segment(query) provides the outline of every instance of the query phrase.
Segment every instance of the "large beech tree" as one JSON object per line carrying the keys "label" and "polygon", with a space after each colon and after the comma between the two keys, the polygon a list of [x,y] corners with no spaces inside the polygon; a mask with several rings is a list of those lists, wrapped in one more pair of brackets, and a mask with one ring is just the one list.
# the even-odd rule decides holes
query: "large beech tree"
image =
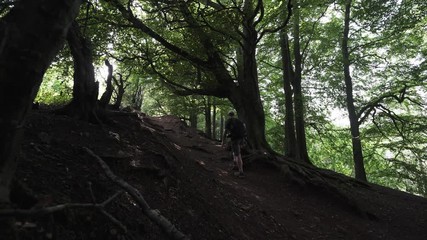
{"label": "large beech tree", "polygon": [[[261,27],[264,16],[264,4],[263,0],[253,1],[244,1],[240,4],[233,2],[229,7],[220,2],[202,1],[180,1],[165,3],[169,9],[173,9],[174,14],[179,14],[192,36],[196,37],[199,50],[204,54],[197,54],[174,43],[156,31],[142,20],[134,13],[129,5],[125,6],[119,0],[106,0],[119,10],[124,18],[135,28],[148,35],[164,46],[168,50],[181,58],[185,59],[197,68],[201,68],[214,79],[216,83],[207,88],[192,89],[182,88],[189,94],[209,95],[224,98],[228,98],[236,110],[239,117],[247,124],[248,138],[252,148],[263,150],[271,150],[265,136],[265,116],[260,96],[258,81],[258,73],[256,57],[257,44],[264,34],[277,31],[286,25],[287,21],[275,29],[265,29],[265,24]],[[229,14],[239,20],[232,28],[225,31],[211,25],[205,18],[195,14],[191,11],[192,3],[202,5],[205,11],[212,9],[219,14]],[[213,37],[213,33],[220,34],[230,42],[234,42],[236,47],[239,48],[236,61],[238,66],[234,66],[235,72],[230,71],[230,59],[224,57],[224,53]]]}
{"label": "large beech tree", "polygon": [[350,18],[351,4],[352,0],[347,0],[345,4],[345,9],[344,30],[342,42],[343,68],[346,93],[346,100],[348,113],[350,124],[350,128],[352,139],[353,153],[353,157],[355,169],[355,177],[360,180],[367,181],[366,174],[364,166],[362,147],[360,136],[360,132],[358,119],[356,109],[354,104],[353,91],[353,85],[351,76],[350,71],[350,56],[348,43],[349,39]]}
{"label": "large beech tree", "polygon": [[79,12],[80,0],[21,0],[1,19],[0,24],[0,115],[0,202],[9,202],[9,184],[14,174],[17,163],[17,155],[23,130],[24,120],[39,89],[44,73],[63,44],[69,27]]}

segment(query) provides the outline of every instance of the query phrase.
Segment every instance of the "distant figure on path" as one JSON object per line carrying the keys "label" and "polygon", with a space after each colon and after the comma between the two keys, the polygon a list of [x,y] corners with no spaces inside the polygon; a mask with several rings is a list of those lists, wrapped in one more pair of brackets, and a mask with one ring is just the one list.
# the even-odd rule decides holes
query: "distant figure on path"
{"label": "distant figure on path", "polygon": [[237,165],[238,172],[235,172],[234,175],[242,178],[244,177],[243,168],[243,164],[240,147],[243,141],[246,136],[246,128],[243,122],[237,118],[235,118],[235,114],[232,110],[228,114],[229,118],[226,122],[224,132],[222,138],[222,147],[224,147],[224,142],[226,137],[229,137],[231,140],[231,146],[233,154],[233,160],[236,167]]}

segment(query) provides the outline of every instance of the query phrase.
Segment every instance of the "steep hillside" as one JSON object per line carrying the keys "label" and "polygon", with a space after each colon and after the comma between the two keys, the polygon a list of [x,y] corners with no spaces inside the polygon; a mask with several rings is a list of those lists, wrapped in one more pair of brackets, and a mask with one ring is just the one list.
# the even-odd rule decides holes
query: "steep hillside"
{"label": "steep hillside", "polygon": [[16,236],[7,236],[3,225],[0,239],[170,239],[167,235],[143,213],[134,198],[106,176],[95,157],[91,156],[85,148],[89,149],[106,162],[114,173],[137,189],[152,209],[156,209],[181,232],[191,239],[388,239],[427,239],[427,199],[374,185],[367,185],[332,172],[298,164],[275,156],[253,153],[244,156],[246,179],[235,178],[230,172],[231,153],[220,147],[219,143],[208,139],[173,116],[166,116],[157,118],[145,116],[141,113],[119,112],[112,114],[104,125],[96,125],[75,120],[40,110],[32,113],[27,124],[22,156],[16,176],[17,180],[13,197],[17,207],[38,209],[65,203],[100,203],[118,193],[104,208],[70,206],[50,214],[40,214],[36,216],[20,216],[15,219]]}

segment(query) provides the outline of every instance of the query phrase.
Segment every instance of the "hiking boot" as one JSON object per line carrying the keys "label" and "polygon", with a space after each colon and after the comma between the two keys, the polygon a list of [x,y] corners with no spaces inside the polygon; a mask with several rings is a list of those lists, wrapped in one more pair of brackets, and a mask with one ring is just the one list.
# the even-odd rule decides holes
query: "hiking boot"
{"label": "hiking boot", "polygon": [[234,176],[238,177],[239,178],[245,178],[245,176],[243,172],[234,172]]}

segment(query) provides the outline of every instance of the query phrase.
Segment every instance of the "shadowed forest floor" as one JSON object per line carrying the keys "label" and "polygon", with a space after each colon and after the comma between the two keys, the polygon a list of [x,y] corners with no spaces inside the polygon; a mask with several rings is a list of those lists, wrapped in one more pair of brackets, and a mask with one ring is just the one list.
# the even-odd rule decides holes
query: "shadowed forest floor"
{"label": "shadowed forest floor", "polygon": [[[102,202],[121,189],[108,179],[96,160],[82,149],[86,146],[98,155],[109,165],[113,172],[138,189],[151,207],[157,209],[181,231],[192,239],[350,239],[415,239],[427,240],[427,199],[375,185],[355,186],[349,196],[362,211],[356,211],[347,203],[316,187],[304,186],[288,180],[279,170],[259,160],[245,165],[246,179],[235,178],[229,170],[231,166],[231,153],[220,147],[218,142],[206,138],[196,130],[188,127],[176,117],[166,116],[157,118],[145,116],[140,113],[116,113],[110,116],[108,122],[101,126],[75,120],[68,117],[55,115],[47,111],[37,110],[32,113],[27,122],[22,154],[16,177],[19,182],[14,192],[15,204],[22,208],[51,206],[63,203],[83,203]],[[41,217],[16,218],[16,236],[10,236],[3,239],[168,239],[159,228],[144,216],[131,197],[124,193],[107,206],[106,210],[127,227],[127,233],[99,212],[91,209],[69,209]]]}

